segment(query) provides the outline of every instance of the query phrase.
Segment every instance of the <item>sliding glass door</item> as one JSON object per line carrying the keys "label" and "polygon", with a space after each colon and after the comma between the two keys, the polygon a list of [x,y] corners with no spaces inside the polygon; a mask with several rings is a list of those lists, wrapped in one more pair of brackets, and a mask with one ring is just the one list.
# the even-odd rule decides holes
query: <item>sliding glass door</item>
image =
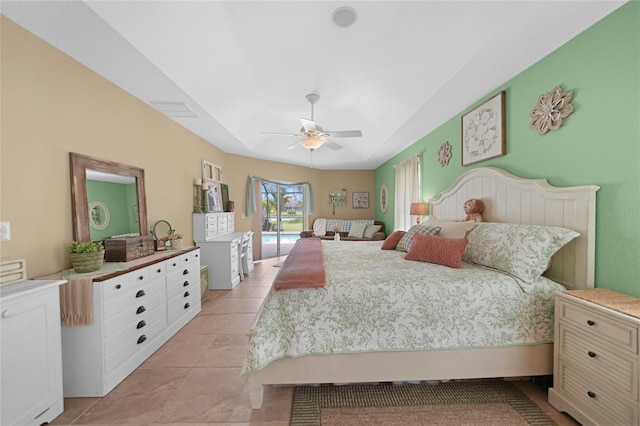
{"label": "sliding glass door", "polygon": [[300,233],[304,228],[304,220],[306,216],[305,205],[305,188],[301,185],[282,185],[261,181],[262,236],[262,259],[287,255],[298,238]]}

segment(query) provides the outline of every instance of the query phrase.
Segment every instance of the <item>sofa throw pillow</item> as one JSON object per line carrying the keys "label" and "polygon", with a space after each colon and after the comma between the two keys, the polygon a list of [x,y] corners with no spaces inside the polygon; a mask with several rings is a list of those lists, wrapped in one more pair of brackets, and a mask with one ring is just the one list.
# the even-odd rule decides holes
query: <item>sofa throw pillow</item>
{"label": "sofa throw pillow", "polygon": [[418,233],[422,234],[431,235],[438,235],[441,227],[435,227],[419,225],[414,225],[408,230],[398,243],[395,250],[406,252],[408,252],[409,249],[413,240],[414,235]]}
{"label": "sofa throw pillow", "polygon": [[463,255],[464,261],[499,270],[514,276],[529,284],[542,275],[547,268],[552,256],[565,245],[581,234],[565,228],[546,226],[480,222],[468,234],[469,243]]}
{"label": "sofa throw pillow", "polygon": [[411,245],[405,259],[410,260],[426,262],[459,269],[461,266],[463,253],[468,243],[468,239],[453,239],[440,236],[426,235],[418,233],[414,237]]}
{"label": "sofa throw pillow", "polygon": [[476,221],[464,221],[460,222],[456,221],[443,221],[438,219],[434,216],[430,216],[426,221],[421,223],[421,225],[428,226],[440,227],[441,229],[438,235],[447,238],[458,238],[456,239],[464,238],[469,231],[473,229],[476,224]]}
{"label": "sofa throw pillow", "polygon": [[382,245],[382,250],[392,250],[396,249],[396,247],[401,238],[405,235],[406,232],[402,230],[397,230],[399,231],[395,231],[387,237],[384,241]]}
{"label": "sofa throw pillow", "polygon": [[351,224],[351,227],[348,234],[348,237],[361,238],[362,238],[366,228],[367,224],[363,223],[358,223],[356,222]]}
{"label": "sofa throw pillow", "polygon": [[365,238],[370,239],[378,232],[379,232],[382,227],[382,225],[374,225],[368,224],[365,229],[363,236]]}

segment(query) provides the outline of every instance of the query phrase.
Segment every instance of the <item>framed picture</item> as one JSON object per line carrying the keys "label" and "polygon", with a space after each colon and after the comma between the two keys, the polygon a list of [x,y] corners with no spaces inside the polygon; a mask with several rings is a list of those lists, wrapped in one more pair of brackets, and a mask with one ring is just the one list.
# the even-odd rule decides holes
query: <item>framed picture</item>
{"label": "framed picture", "polygon": [[492,158],[499,157],[506,154],[506,130],[505,107],[505,91],[501,92],[474,109],[462,116],[462,150],[462,165],[465,166]]}
{"label": "framed picture", "polygon": [[207,184],[206,195],[204,202],[206,211],[211,212],[222,212],[224,211],[222,203],[221,186],[220,182],[207,179],[204,179],[205,183]]}
{"label": "framed picture", "polygon": [[367,192],[353,192],[353,208],[369,208],[369,193]]}

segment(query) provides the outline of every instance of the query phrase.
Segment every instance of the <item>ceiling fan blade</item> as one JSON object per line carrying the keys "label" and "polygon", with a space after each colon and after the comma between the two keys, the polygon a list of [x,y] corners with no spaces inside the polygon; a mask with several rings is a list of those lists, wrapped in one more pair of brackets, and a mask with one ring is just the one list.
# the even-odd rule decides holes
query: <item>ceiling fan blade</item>
{"label": "ceiling fan blade", "polygon": [[290,150],[296,147],[300,142],[298,142],[300,141],[296,142],[287,148],[287,150]]}
{"label": "ceiling fan blade", "polygon": [[346,131],[325,131],[325,134],[326,133],[332,137],[336,138],[355,137],[362,137],[362,132],[359,130],[350,130]]}
{"label": "ceiling fan blade", "polygon": [[326,147],[335,151],[342,149],[343,149],[343,146],[336,143],[330,140],[326,140],[323,144],[323,145],[321,146]]}
{"label": "ceiling fan blade", "polygon": [[307,119],[302,118],[300,119],[305,132],[309,132],[318,130],[316,126],[315,122]]}
{"label": "ceiling fan blade", "polygon": [[290,133],[272,132],[261,132],[261,134],[269,135],[284,136],[300,136],[300,134]]}

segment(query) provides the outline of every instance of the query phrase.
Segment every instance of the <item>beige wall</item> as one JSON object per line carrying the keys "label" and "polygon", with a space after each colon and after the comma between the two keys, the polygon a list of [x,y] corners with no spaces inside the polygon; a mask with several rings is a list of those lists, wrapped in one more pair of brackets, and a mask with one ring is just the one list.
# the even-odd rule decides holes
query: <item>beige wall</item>
{"label": "beige wall", "polygon": [[[192,184],[194,178],[199,177],[202,159],[221,165],[230,191],[230,198],[236,202],[237,230],[250,229],[249,219],[243,218],[246,181],[249,173],[256,176],[287,181],[309,180],[313,186],[316,210],[313,216],[331,217],[331,209],[328,203],[328,190],[336,188],[347,188],[347,206],[336,208],[336,217],[351,218],[373,218],[374,171],[325,171],[227,154],[172,121],[151,107],[109,82],[2,16],[1,29],[1,43],[0,208],[0,220],[11,222],[12,241],[0,243],[0,256],[26,258],[29,279],[71,267],[66,250],[73,237],[68,153],[73,152],[144,168],[147,191],[147,204],[149,225],[160,219],[168,220],[176,230],[191,241]],[[370,209],[353,209],[351,205],[351,191],[370,192]]]}

